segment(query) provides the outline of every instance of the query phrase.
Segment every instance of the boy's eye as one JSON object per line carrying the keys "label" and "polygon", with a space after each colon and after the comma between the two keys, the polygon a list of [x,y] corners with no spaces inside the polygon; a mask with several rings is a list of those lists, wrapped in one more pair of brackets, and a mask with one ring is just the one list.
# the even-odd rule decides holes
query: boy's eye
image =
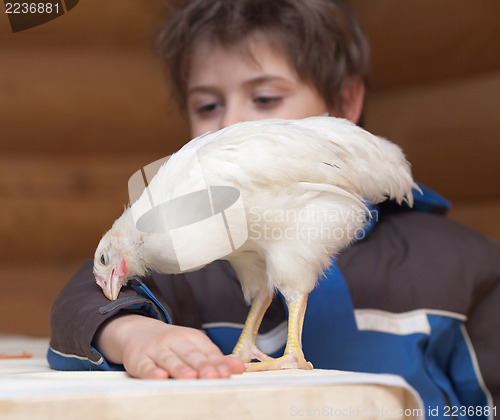
{"label": "boy's eye", "polygon": [[280,103],[282,99],[280,96],[258,96],[253,99],[254,103],[260,107],[267,108],[272,107]]}
{"label": "boy's eye", "polygon": [[196,113],[203,116],[211,113],[215,111],[219,108],[219,104],[215,102],[210,102],[212,103],[207,103],[200,106],[196,109]]}

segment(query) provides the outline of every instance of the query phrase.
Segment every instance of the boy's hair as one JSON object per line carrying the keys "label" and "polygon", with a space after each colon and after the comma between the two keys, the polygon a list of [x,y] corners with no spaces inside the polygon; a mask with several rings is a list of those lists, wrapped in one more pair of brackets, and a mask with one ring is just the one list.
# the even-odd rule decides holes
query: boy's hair
{"label": "boy's hair", "polygon": [[255,33],[261,33],[271,44],[283,52],[298,75],[304,82],[312,85],[320,94],[329,108],[333,109],[341,107],[341,93],[352,76],[358,76],[366,83],[369,50],[368,42],[361,27],[343,0],[187,0],[176,3],[181,3],[159,35],[158,44],[160,54],[167,64],[170,77],[170,88],[173,95],[182,108],[186,107],[187,81],[191,53],[196,46],[203,42],[218,44],[225,48],[241,48]]}

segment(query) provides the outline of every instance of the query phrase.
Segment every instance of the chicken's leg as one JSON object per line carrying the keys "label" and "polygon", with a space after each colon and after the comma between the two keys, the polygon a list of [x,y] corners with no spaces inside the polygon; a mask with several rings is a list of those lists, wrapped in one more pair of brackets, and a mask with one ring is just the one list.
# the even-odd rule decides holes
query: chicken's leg
{"label": "chicken's leg", "polygon": [[250,363],[252,359],[262,360],[272,360],[272,357],[266,355],[256,347],[256,339],[258,331],[264,315],[272,300],[268,293],[264,292],[260,292],[253,300],[250,310],[245,322],[244,327],[236,345],[233,350],[231,356],[236,357],[246,363]]}
{"label": "chicken's leg", "polygon": [[301,294],[297,299],[287,299],[286,303],[289,311],[288,328],[287,342],[283,356],[277,358],[254,363],[250,363],[247,367],[246,371],[262,371],[288,369],[313,369],[313,365],[310,362],[306,361],[302,351],[302,345],[301,340],[303,323],[307,302],[308,294]]}

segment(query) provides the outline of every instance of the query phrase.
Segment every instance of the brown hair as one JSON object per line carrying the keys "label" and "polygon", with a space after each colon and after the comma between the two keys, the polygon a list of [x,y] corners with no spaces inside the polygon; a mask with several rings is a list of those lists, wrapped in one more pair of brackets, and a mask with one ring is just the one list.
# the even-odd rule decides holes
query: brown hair
{"label": "brown hair", "polygon": [[183,108],[186,104],[187,77],[190,61],[190,55],[194,47],[202,42],[217,43],[226,48],[239,47],[255,33],[261,33],[284,53],[300,78],[305,82],[311,84],[320,94],[329,108],[340,108],[341,93],[352,76],[358,76],[366,83],[369,49],[367,40],[361,27],[343,0],[189,0],[181,2],[161,32],[158,39],[159,52],[167,64],[170,77],[170,87],[174,97]]}

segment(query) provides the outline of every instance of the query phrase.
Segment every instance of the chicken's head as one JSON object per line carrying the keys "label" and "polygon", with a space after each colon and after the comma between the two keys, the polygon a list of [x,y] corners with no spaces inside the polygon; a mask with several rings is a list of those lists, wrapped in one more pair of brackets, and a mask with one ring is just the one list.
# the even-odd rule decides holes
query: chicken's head
{"label": "chicken's head", "polygon": [[116,300],[119,294],[121,287],[127,283],[128,279],[132,277],[128,271],[128,265],[126,257],[123,254],[113,243],[114,241],[106,235],[102,239],[95,253],[93,272],[97,283],[101,288],[105,296],[110,300]]}
{"label": "chicken's head", "polygon": [[116,300],[122,287],[134,276],[144,276],[148,270],[142,257],[141,248],[143,243],[142,234],[135,227],[131,213],[128,207],[119,219],[116,220],[111,228],[102,238],[99,243],[95,252],[93,272],[97,283],[101,288],[105,296],[110,300]]}

